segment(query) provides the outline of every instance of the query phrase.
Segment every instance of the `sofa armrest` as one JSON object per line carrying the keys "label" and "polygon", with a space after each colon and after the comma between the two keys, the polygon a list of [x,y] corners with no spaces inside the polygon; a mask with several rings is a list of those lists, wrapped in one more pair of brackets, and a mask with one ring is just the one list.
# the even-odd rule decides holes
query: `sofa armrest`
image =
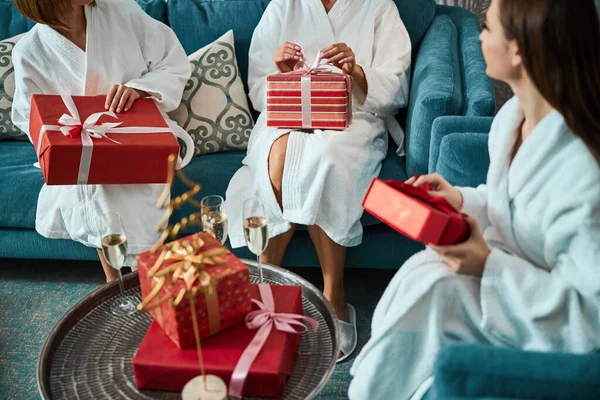
{"label": "sofa armrest", "polygon": [[434,392],[437,398],[477,398],[481,397],[512,398],[585,399],[600,398],[600,354],[577,355],[560,353],[539,353],[482,345],[459,343],[448,347],[439,354],[434,371]]}
{"label": "sofa armrest", "polygon": [[440,157],[436,166],[436,171],[446,179],[452,185],[464,187],[475,187],[486,182],[490,161],[488,151],[488,134],[480,133],[454,133],[443,138],[440,148]]}
{"label": "sofa armrest", "polygon": [[434,19],[423,39],[412,66],[412,78],[406,124],[406,159],[408,176],[414,173],[423,174],[427,172],[428,164],[431,128],[434,120],[438,117],[444,115],[456,115],[460,112],[462,105],[462,77],[458,55],[458,47],[456,27],[449,16],[441,15]]}
{"label": "sofa armrest", "polygon": [[472,117],[450,116],[444,116],[438,118],[434,121],[432,126],[430,147],[429,156],[429,165],[428,172],[432,173],[437,171],[437,166],[440,153],[440,149],[443,138],[448,135],[454,133],[489,133],[493,121],[493,117]]}
{"label": "sofa armrest", "polygon": [[480,36],[481,26],[475,15],[470,11],[462,7],[440,6],[436,7],[436,15],[448,15],[457,27],[459,55],[462,66],[463,81],[463,94],[464,98],[462,115],[471,116],[494,116],[496,103],[493,83],[486,73],[486,65],[481,48]]}

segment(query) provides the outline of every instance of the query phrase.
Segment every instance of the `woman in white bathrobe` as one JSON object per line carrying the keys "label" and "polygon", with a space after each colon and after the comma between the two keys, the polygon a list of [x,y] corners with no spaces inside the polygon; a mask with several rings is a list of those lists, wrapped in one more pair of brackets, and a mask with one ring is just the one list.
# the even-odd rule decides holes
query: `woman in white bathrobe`
{"label": "woman in white bathrobe", "polygon": [[[324,279],[324,291],[341,321],[352,321],[354,312],[346,304],[343,281],[346,247],[360,245],[362,238],[361,216],[363,212],[361,201],[371,180],[378,175],[388,148],[388,128],[392,129],[397,138],[402,134],[393,117],[407,102],[411,46],[409,37],[393,0],[272,0],[253,35],[249,56],[249,80],[250,98],[255,109],[262,113],[251,135],[247,154],[242,167],[232,179],[227,192],[228,213],[230,220],[230,237],[233,248],[244,246],[242,211],[243,201],[251,197],[259,197],[265,206],[269,227],[270,242],[262,260],[280,266],[297,224],[307,225],[310,236],[316,248]],[[354,105],[352,125],[344,131],[314,130],[310,132],[266,127],[266,87],[268,74],[291,71],[298,62],[313,63],[321,51],[332,64],[354,78]],[[356,342],[354,327],[343,324],[342,349],[348,356]]]}
{"label": "woman in white bathrobe", "polygon": [[486,184],[476,188],[454,188],[438,175],[423,176],[412,182],[416,187],[428,181],[436,195],[444,196],[457,208],[470,215],[471,238],[463,244],[446,247],[430,247],[403,265],[387,289],[375,311],[372,324],[372,336],[351,369],[350,399],[396,399],[419,398],[431,384],[434,359],[444,346],[457,341],[472,341],[527,350],[585,353],[600,348],[600,26],[593,0],[492,0],[481,39],[489,76],[508,82],[516,95],[496,116],[489,137],[490,167]]}
{"label": "woman in white bathrobe", "polygon": [[[13,51],[16,85],[12,114],[14,124],[28,134],[31,98],[33,94],[107,95],[106,108],[118,113],[127,112],[137,98],[151,96],[155,98],[160,110],[164,113],[176,108],[180,102],[184,87],[191,73],[190,65],[182,47],[171,29],[150,17],[132,0],[15,0],[16,5],[24,15],[38,23],[18,42]],[[155,205],[165,185],[102,185],[48,186],[44,185],[39,195],[36,218],[36,230],[43,236],[50,238],[71,239],[99,249],[103,232],[102,214],[109,211],[120,213],[128,237],[129,255],[125,265],[135,266],[135,255],[151,248],[158,238],[155,227],[163,214]],[[110,268],[99,250],[99,255],[108,282],[116,277],[116,271]],[[166,119],[172,130],[179,130],[179,136],[186,137],[186,133],[173,122]]]}

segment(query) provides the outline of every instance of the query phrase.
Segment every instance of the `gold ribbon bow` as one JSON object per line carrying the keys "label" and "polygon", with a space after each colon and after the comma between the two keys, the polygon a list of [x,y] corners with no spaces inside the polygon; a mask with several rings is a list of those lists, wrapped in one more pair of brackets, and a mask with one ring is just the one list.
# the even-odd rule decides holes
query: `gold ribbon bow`
{"label": "gold ribbon bow", "polygon": [[[148,311],[160,306],[165,302],[171,300],[174,296],[168,295],[153,302],[168,279],[173,285],[180,279],[184,281],[185,287],[181,288],[172,303],[172,307],[177,307],[186,295],[194,299],[200,290],[205,294],[210,334],[214,334],[220,331],[220,320],[218,298],[216,289],[219,281],[228,276],[232,270],[229,266],[220,276],[212,276],[206,270],[207,265],[217,266],[226,262],[220,256],[229,252],[224,246],[201,252],[200,250],[204,245],[204,241],[196,234],[191,241],[186,240],[173,242],[164,246],[158,258],[153,266],[148,272],[148,277],[154,279],[156,283],[151,291],[138,306],[138,310],[144,310]],[[174,261],[176,262],[159,271],[165,261]]]}

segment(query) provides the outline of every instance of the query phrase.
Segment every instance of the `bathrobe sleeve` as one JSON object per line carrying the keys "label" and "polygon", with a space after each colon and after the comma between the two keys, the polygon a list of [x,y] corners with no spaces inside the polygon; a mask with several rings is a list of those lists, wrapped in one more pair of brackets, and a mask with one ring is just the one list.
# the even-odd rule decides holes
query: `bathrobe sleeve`
{"label": "bathrobe sleeve", "polygon": [[463,205],[461,211],[466,214],[471,216],[477,219],[480,228],[482,232],[491,225],[488,215],[488,188],[486,183],[475,188],[463,187],[459,189],[463,197]]}
{"label": "bathrobe sleeve", "polygon": [[124,84],[129,87],[147,92],[154,96],[160,109],[165,112],[169,112],[177,108],[180,104],[185,86],[191,75],[191,66],[181,44],[172,30],[165,25],[155,20],[139,9],[132,17],[132,22],[140,32],[138,36],[146,64],[149,71],[138,79],[134,79]]}
{"label": "bathrobe sleeve", "polygon": [[[541,268],[517,256],[506,253],[498,249],[493,249],[487,260],[481,284],[482,328],[490,332],[509,345],[527,349],[584,352],[600,347],[600,248],[600,190],[597,183],[584,191],[572,190],[569,195],[556,198],[540,211],[539,217],[543,222],[543,239],[542,243],[545,261],[552,269]],[[583,177],[583,185],[591,184]]]}
{"label": "bathrobe sleeve", "polygon": [[15,91],[13,100],[11,116],[13,124],[26,133],[31,141],[31,136],[29,132],[29,125],[31,105],[31,99],[34,94],[42,94],[44,93],[35,82],[31,73],[33,69],[25,59],[18,42],[13,51],[13,59],[15,79]]}
{"label": "bathrobe sleeve", "polygon": [[266,111],[266,94],[267,76],[278,72],[273,60],[274,54],[283,43],[279,43],[281,34],[281,24],[283,8],[280,1],[274,0],[267,7],[253,34],[249,51],[249,68],[248,75],[249,97],[255,110],[261,112]]}
{"label": "bathrobe sleeve", "polygon": [[[396,115],[401,108],[407,105],[409,93],[409,80],[411,57],[411,42],[407,31],[401,19],[395,3],[389,1],[377,17],[378,21],[375,32],[372,64],[368,65],[361,65],[366,77],[368,88],[368,92],[366,96],[358,86],[354,85],[354,96],[359,108],[382,117],[388,117]],[[356,56],[360,61],[360,54]]]}

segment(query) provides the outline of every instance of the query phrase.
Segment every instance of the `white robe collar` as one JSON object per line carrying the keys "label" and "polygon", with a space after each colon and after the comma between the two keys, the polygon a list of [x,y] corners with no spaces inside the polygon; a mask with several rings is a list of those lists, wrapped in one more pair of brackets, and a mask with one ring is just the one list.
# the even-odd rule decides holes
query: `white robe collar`
{"label": "white robe collar", "polygon": [[[562,115],[558,111],[553,110],[541,120],[532,132],[522,144],[513,161],[508,171],[508,193],[510,200],[514,199],[519,192],[539,170],[544,164],[547,159],[552,156],[554,150],[568,131]],[[517,134],[516,130],[523,120],[524,116],[523,111],[519,105],[519,117],[512,142],[513,144]],[[509,158],[512,151],[508,153]]]}
{"label": "white robe collar", "polygon": [[53,49],[61,55],[59,58],[70,61],[69,66],[76,75],[81,78],[82,96],[91,93],[96,93],[95,88],[86,86],[89,64],[87,60],[94,56],[94,47],[95,43],[94,36],[94,9],[90,6],[85,6],[86,26],[86,51],[84,51],[71,41],[54,29],[46,25],[38,24],[41,39],[46,42],[49,48]]}
{"label": "white robe collar", "polygon": [[337,0],[329,12],[326,12],[321,0],[301,0],[309,3],[314,22],[316,26],[324,34],[320,35],[319,44],[320,48],[325,48],[338,42],[335,37],[334,30],[333,28],[336,21],[343,20],[344,15],[349,10],[351,3],[356,0]]}

